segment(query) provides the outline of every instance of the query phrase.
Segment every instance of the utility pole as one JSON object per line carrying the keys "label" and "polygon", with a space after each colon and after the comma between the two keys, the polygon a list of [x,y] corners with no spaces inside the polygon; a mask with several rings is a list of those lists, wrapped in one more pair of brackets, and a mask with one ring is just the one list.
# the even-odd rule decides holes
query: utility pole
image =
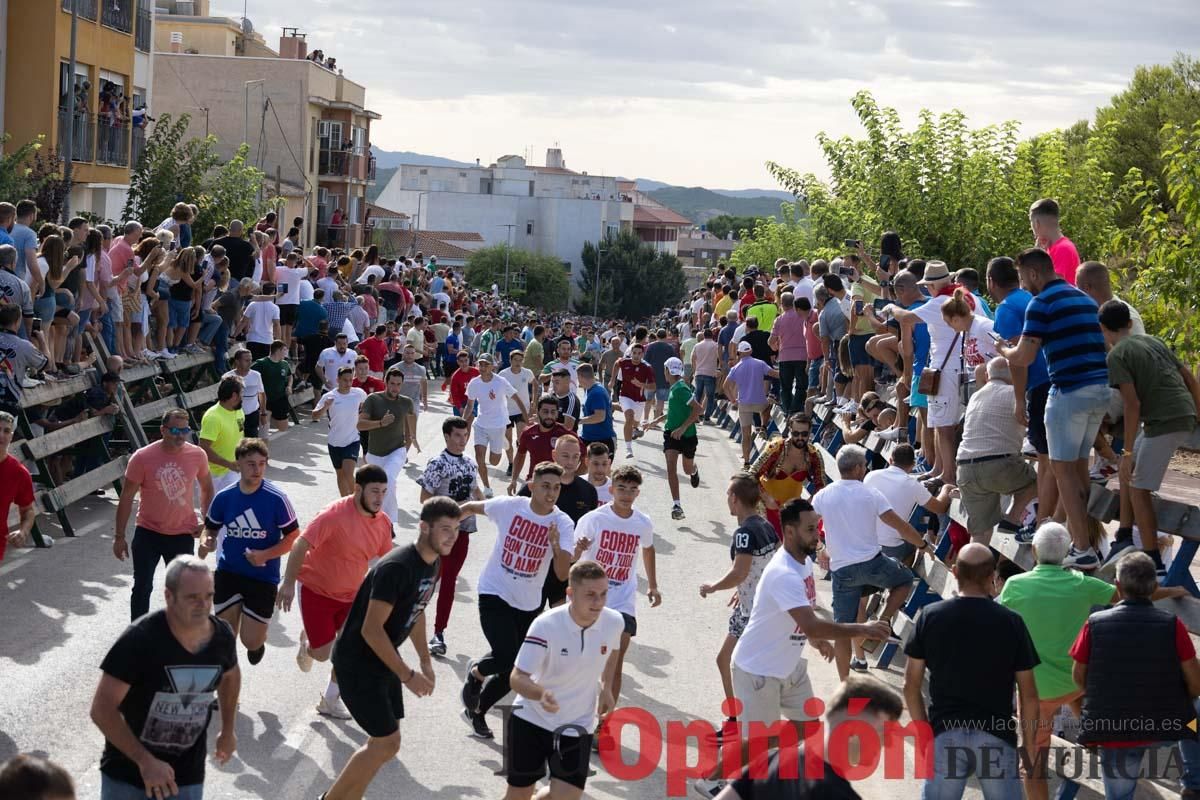
{"label": "utility pole", "polygon": [[243,143],[249,145],[249,92],[251,84],[264,84],[266,79],[257,79],[244,82],[244,128]]}
{"label": "utility pole", "polygon": [[505,263],[504,275],[505,273],[504,286],[506,296],[509,288],[509,255],[511,248],[511,240],[512,230],[517,226],[514,224],[498,225],[498,227],[507,227],[506,238]]}
{"label": "utility pole", "polygon": [[[76,88],[75,83],[77,32],[78,17],[77,0],[71,0],[71,18],[69,64],[69,79],[66,122],[68,128],[64,156],[64,180],[67,190],[63,205],[63,224],[67,223],[71,217],[70,198],[70,188],[72,183],[74,143],[75,107]],[[60,120],[60,128],[59,135],[61,141],[62,133]]]}

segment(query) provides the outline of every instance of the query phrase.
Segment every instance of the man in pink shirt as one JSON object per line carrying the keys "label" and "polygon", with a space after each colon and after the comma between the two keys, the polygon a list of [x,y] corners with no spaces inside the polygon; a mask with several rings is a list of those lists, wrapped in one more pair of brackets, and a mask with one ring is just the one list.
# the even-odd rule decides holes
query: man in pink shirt
{"label": "man in pink shirt", "polygon": [[1045,198],[1037,201],[1032,205],[1029,212],[1031,228],[1036,240],[1036,245],[1047,251],[1053,263],[1055,272],[1072,286],[1075,286],[1077,268],[1080,263],[1080,257],[1074,243],[1063,235],[1059,226],[1060,206],[1054,199]]}
{"label": "man in pink shirt", "polygon": [[808,346],[806,321],[811,311],[811,306],[805,298],[801,298],[804,308],[797,308],[793,292],[784,292],[780,298],[782,313],[773,323],[769,344],[777,352],[781,386],[781,402],[785,416],[804,408],[807,391]]}
{"label": "man in pink shirt", "polygon": [[[113,551],[117,559],[123,561],[132,552],[134,571],[130,618],[136,620],[148,612],[155,571],[160,559],[166,564],[180,554],[194,554],[194,541],[204,528],[193,505],[194,486],[199,482],[201,513],[206,513],[213,496],[213,487],[205,451],[189,441],[191,432],[187,411],[172,408],[163,415],[160,431],[162,439],[136,451],[128,463],[116,514]],[[126,533],[134,499],[140,492],[141,498],[136,517],[134,539],[131,546],[126,544]]]}

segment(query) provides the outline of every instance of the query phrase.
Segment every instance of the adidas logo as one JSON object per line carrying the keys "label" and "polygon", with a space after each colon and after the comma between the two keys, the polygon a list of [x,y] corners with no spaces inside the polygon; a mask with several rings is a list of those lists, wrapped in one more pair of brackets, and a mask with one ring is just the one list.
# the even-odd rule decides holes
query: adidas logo
{"label": "adidas logo", "polygon": [[226,524],[226,536],[247,539],[267,539],[267,533],[259,523],[252,509],[248,509],[236,517],[232,524]]}

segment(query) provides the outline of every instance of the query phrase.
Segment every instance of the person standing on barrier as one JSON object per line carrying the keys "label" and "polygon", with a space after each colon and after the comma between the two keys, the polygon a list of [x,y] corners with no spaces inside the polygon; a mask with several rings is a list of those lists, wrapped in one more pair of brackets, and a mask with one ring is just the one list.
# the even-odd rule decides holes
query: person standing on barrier
{"label": "person standing on barrier", "polygon": [[371,432],[365,457],[367,463],[380,466],[387,476],[388,486],[382,510],[393,523],[398,523],[397,483],[407,459],[408,447],[413,446],[420,451],[416,441],[416,413],[412,401],[402,394],[404,375],[397,365],[387,371],[384,392],[371,394],[363,403],[358,419],[358,430]]}
{"label": "person standing on barrier", "polygon": [[[201,448],[191,444],[188,413],[182,409],[170,409],[163,415],[160,430],[161,439],[138,450],[131,456],[124,475],[122,490],[117,509],[113,548],[114,557],[123,562],[132,552],[134,572],[131,602],[131,619],[136,620],[148,613],[156,566],[161,558],[164,564],[181,554],[193,555],[194,539],[200,536],[202,526],[193,506],[194,487],[199,483],[201,512],[206,514],[214,493],[207,454]],[[126,542],[126,534],[134,500],[140,493],[141,501],[138,507],[132,546]]]}
{"label": "person standing on barrier", "polygon": [[[1038,694],[1033,669],[1041,662],[1022,617],[993,601],[991,589],[996,563],[991,551],[981,543],[969,543],[960,550],[953,569],[958,585],[958,596],[925,606],[916,620],[914,633],[904,649],[908,660],[903,691],[912,721],[933,726],[933,774],[923,786],[922,800],[961,800],[969,777],[974,774],[988,800],[1021,800],[1023,793],[1019,769],[1017,726],[1013,716],[1014,682],[1020,700],[1021,744],[1030,763],[1035,763],[1034,736],[1040,725]],[[924,693],[925,671],[930,673],[930,702],[927,708]]]}
{"label": "person standing on barrier", "polygon": [[237,446],[244,436],[244,414],[241,409],[244,387],[239,377],[224,377],[218,386],[217,402],[204,413],[199,434],[200,446],[207,456],[215,490],[219,491],[238,480],[238,467],[234,457]]}

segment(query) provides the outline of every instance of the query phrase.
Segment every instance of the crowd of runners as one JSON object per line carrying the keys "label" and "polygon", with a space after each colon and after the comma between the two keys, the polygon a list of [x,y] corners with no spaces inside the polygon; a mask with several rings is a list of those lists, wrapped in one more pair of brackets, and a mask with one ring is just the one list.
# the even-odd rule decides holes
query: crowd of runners
{"label": "crowd of runners", "polygon": [[[1200,384],[1162,343],[1139,332],[1136,311],[1112,295],[1106,268],[1083,264],[1057,226],[1058,205],[1042,200],[1029,212],[1037,247],[989,262],[985,285],[975,271],[903,257],[898,236],[884,233],[877,256],[851,241],[842,259],[775,263],[773,269],[717,270],[679,306],[637,323],[533,312],[426,259],[381,258],[376,251],[301,250],[298,226],[281,240],[273,218],[249,227],[236,220],[202,246],[180,231],[195,215],[184,205],[153,234],[132,221],[86,276],[146,275],[145,260],[166,263],[168,320],[155,323],[153,280],[125,355],[138,360],[209,346],[218,367],[217,399],[194,432],[185,409],[164,412],[157,441],[131,454],[116,512],[113,556],[132,562],[131,624],[105,656],[90,715],[104,736],[101,798],[201,798],[211,716],[220,718],[213,758],[223,764],[235,751],[242,643],[249,666],[262,662],[273,618],[297,605],[303,628],[295,658],[299,670],[329,669],[316,714],[354,721],[368,736],[320,798],[362,798],[376,773],[398,754],[405,701],[434,691],[433,659],[457,652],[450,627],[457,579],[479,526],[494,536],[476,587],[480,626],[490,648],[472,658],[458,696],[471,736],[492,740],[496,706],[515,692],[515,708],[504,716],[508,798],[548,797],[580,798],[596,751],[617,746],[604,720],[622,705],[622,668],[642,609],[660,606],[654,522],[637,501],[650,473],[639,466],[632,443],[645,435],[660,437],[673,521],[686,519],[683,483],[699,488],[699,429],[727,412],[741,425],[741,471],[707,479],[726,493],[731,564],[723,576],[697,576],[698,598],[733,593],[727,637],[710,645],[724,691],[715,742],[730,751],[693,791],[720,798],[858,797],[837,763],[791,778],[776,750],[762,770],[737,776],[757,727],[769,724],[780,751],[793,731],[801,743],[817,719],[807,649],[835,662],[843,685],[821,705],[827,729],[852,717],[879,730],[905,713],[933,730],[925,798],[960,798],[971,774],[989,798],[1046,797],[1046,778],[1017,767],[1045,750],[1061,708],[1082,717],[1082,741],[1101,748],[1107,797],[1133,797],[1141,755],[1159,742],[1179,741],[1185,797],[1200,797],[1200,746],[1188,726],[1200,685],[1194,647],[1180,620],[1150,602],[1186,592],[1158,586],[1165,570],[1151,499],[1172,454],[1196,426]],[[339,498],[305,521],[270,475],[270,437],[300,415],[322,425]],[[906,647],[904,695],[867,675],[870,644],[899,641],[892,622],[916,581],[912,565],[941,535],[950,537],[958,595],[925,608]],[[70,798],[70,779],[51,763],[22,755],[0,770],[0,796]],[[401,510],[398,491],[431,399],[439,409],[442,449],[419,470],[420,508]],[[22,527],[5,538],[24,543],[32,498],[28,472],[7,452],[15,419],[0,412],[5,500],[22,508]],[[1085,489],[1116,473],[1121,486],[1122,519],[1111,546],[1086,512]],[[812,429],[815,409],[834,403],[845,444],[830,475]],[[1038,569],[1018,576],[990,545],[995,530],[1035,547]],[[47,357],[8,357],[11,382],[52,377],[57,349],[29,342]],[[855,444],[872,432],[897,443],[887,464]],[[316,390],[312,412],[292,408],[288,397],[305,381]],[[158,564],[165,564],[165,609],[149,611]],[[910,524],[917,506],[944,520],[932,533]],[[832,615],[819,608],[817,580],[831,579]],[[1115,563],[1116,586],[1089,575],[1106,559]],[[966,531],[945,519],[955,497],[967,513]],[[138,351],[135,342],[163,334],[163,350]],[[765,437],[777,406],[783,430]],[[885,594],[871,617],[867,600]],[[13,272],[0,243],[0,268]]]}

